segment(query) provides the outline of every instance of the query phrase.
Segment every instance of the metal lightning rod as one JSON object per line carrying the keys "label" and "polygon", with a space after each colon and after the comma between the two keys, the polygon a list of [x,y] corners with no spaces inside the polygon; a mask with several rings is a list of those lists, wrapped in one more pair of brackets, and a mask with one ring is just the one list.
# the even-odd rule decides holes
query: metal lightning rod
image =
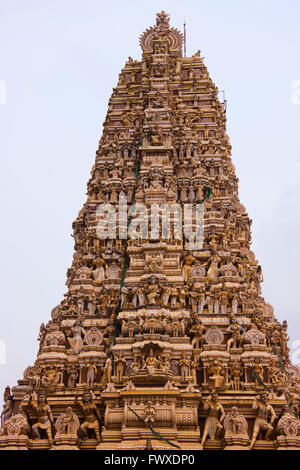
{"label": "metal lightning rod", "polygon": [[184,57],[186,57],[186,21],[184,17]]}

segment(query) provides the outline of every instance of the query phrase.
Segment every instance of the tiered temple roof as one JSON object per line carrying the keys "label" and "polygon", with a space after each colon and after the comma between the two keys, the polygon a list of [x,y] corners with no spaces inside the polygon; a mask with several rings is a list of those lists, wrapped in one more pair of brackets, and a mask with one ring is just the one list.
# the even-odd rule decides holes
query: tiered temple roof
{"label": "tiered temple roof", "polygon": [[[290,363],[286,322],[278,323],[272,307],[261,295],[262,270],[251,249],[251,221],[238,196],[238,181],[231,158],[231,146],[226,131],[226,109],[198,51],[191,57],[182,56],[183,35],[169,25],[169,16],[162,12],[157,15],[156,24],[141,35],[142,60],[138,61],[128,58],[111,97],[87,191],[87,200],[73,224],[74,250],[73,262],[67,273],[67,292],[59,305],[52,309],[50,321],[41,325],[39,337],[40,346],[35,363],[27,368],[16,386],[6,389],[0,441],[0,448],[45,449],[143,449],[150,446],[155,449],[255,449],[300,448],[299,427],[299,369]],[[199,229],[199,239],[191,240],[189,230]],[[166,221],[170,212],[170,231]]]}

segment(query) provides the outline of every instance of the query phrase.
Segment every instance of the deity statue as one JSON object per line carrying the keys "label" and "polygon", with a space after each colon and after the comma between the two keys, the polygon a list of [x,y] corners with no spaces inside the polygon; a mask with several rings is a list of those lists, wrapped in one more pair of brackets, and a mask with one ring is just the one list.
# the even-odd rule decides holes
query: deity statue
{"label": "deity statue", "polygon": [[170,365],[169,356],[166,354],[159,358],[159,366],[163,373],[168,374],[173,373],[170,368]]}
{"label": "deity statue", "polygon": [[257,388],[263,385],[263,378],[264,380],[263,373],[263,367],[260,363],[259,359],[257,358],[254,363],[255,364],[252,363],[250,364],[252,368],[252,375],[254,379],[256,389]]}
{"label": "deity statue", "polygon": [[80,353],[83,347],[83,337],[86,333],[85,329],[81,326],[81,321],[80,319],[76,319],[73,326],[71,330],[73,336],[68,338],[68,342],[71,348],[76,355]]}
{"label": "deity statue", "polygon": [[[252,408],[257,411],[257,415],[255,420],[252,438],[250,446],[250,449],[252,449],[256,441],[258,435],[260,431],[266,431],[265,440],[269,440],[273,430],[273,424],[276,418],[276,414],[273,408],[270,404],[268,398],[268,393],[262,391],[256,398],[253,404]],[[270,416],[270,421],[268,420]]]}
{"label": "deity statue", "polygon": [[171,308],[176,308],[178,295],[178,289],[176,287],[172,287],[174,288],[171,288]]}
{"label": "deity statue", "polygon": [[154,424],[156,416],[156,411],[154,407],[153,408],[152,403],[150,400],[148,401],[143,414],[144,421],[146,425],[151,426]]}
{"label": "deity statue", "polygon": [[181,358],[178,363],[180,367],[181,373],[181,380],[184,382],[186,382],[189,374],[190,365],[190,361],[188,358],[186,353],[183,353]]}
{"label": "deity statue", "polygon": [[141,306],[142,308],[145,304],[145,300],[146,298],[145,294],[145,290],[143,286],[137,288],[137,294],[140,308]]}
{"label": "deity statue", "polygon": [[199,361],[198,359],[194,354],[193,357],[190,363],[190,367],[192,379],[192,385],[197,385],[197,371],[199,363]]}
{"label": "deity statue", "polygon": [[232,347],[237,348],[241,346],[242,338],[242,334],[244,330],[238,322],[236,318],[232,318],[231,323],[231,324],[226,330],[226,331],[231,333],[231,337],[227,342],[227,352],[229,352]]}
{"label": "deity statue", "polygon": [[140,370],[141,366],[141,365],[137,356],[138,355],[134,355],[133,361],[132,362],[130,366],[131,370],[131,373],[134,374],[135,374]]}
{"label": "deity statue", "polygon": [[202,450],[208,435],[212,441],[218,438],[223,429],[222,423],[225,417],[224,408],[220,402],[219,397],[215,391],[212,391],[212,394],[208,396],[206,400],[203,405],[203,409],[208,411],[208,415],[206,419],[203,434],[201,441],[200,447]]}
{"label": "deity statue", "polygon": [[88,388],[92,388],[94,383],[96,372],[97,374],[97,367],[94,363],[90,362],[87,365],[87,386]]}
{"label": "deity statue", "polygon": [[181,263],[181,267],[183,272],[184,281],[187,282],[188,282],[189,277],[191,269],[192,264],[196,261],[196,259],[195,257],[191,255],[188,255],[184,257]]}
{"label": "deity statue", "polygon": [[206,331],[206,329],[202,323],[200,319],[196,319],[194,323],[190,329],[190,333],[194,334],[193,335],[192,343],[192,347],[198,349],[203,347],[204,335]]}
{"label": "deity statue", "polygon": [[46,388],[52,388],[56,386],[57,385],[62,383],[63,376],[63,372],[57,367],[49,367],[45,369],[43,374],[41,378],[41,384]]}
{"label": "deity statue", "polygon": [[210,257],[208,264],[209,262],[209,267],[207,273],[207,277],[208,281],[213,281],[217,278],[219,274],[219,270],[218,265],[219,267],[220,258],[218,255],[214,254]]}
{"label": "deity statue", "polygon": [[215,388],[219,388],[223,386],[224,382],[225,370],[224,368],[218,360],[213,360],[211,364],[209,365],[208,370],[208,376],[210,380],[214,382],[213,387]]}
{"label": "deity statue", "polygon": [[162,305],[164,306],[168,306],[169,301],[171,292],[171,290],[170,286],[167,285],[162,287],[163,291],[162,298]]}
{"label": "deity statue", "polygon": [[235,362],[231,368],[230,371],[230,385],[232,389],[233,390],[238,391],[242,389],[244,389],[244,381],[241,380],[244,371],[243,369],[238,362]]}
{"label": "deity statue", "polygon": [[151,278],[150,281],[148,288],[147,296],[148,304],[150,305],[154,305],[156,304],[156,300],[159,294],[160,290],[154,278]]}
{"label": "deity statue", "polygon": [[51,445],[53,440],[52,433],[52,426],[54,426],[54,422],[52,413],[49,405],[47,402],[47,398],[46,394],[42,391],[40,391],[37,396],[37,401],[35,398],[36,394],[31,395],[27,404],[28,408],[32,408],[35,412],[37,416],[37,421],[32,427],[32,431],[33,437],[39,439],[41,438],[40,431],[45,429],[48,439],[48,440]]}
{"label": "deity statue", "polygon": [[72,390],[75,388],[76,384],[79,374],[75,367],[71,367],[68,371],[69,374],[68,379],[67,385],[70,390]]}
{"label": "deity statue", "polygon": [[144,363],[142,368],[147,370],[147,372],[149,375],[153,375],[155,371],[159,366],[159,362],[154,355],[153,349],[151,348],[150,347],[149,355],[144,359]]}
{"label": "deity statue", "polygon": [[85,417],[85,421],[81,425],[79,429],[82,434],[84,439],[88,438],[88,429],[93,430],[97,440],[99,444],[101,440],[100,429],[100,424],[101,418],[100,413],[97,407],[93,401],[93,394],[89,391],[85,391],[82,396],[81,403],[78,399],[78,396],[76,396],[75,403],[76,405],[78,403]]}
{"label": "deity statue", "polygon": [[124,286],[121,289],[121,298],[120,305],[122,309],[127,303],[129,293],[129,289]]}
{"label": "deity statue", "polygon": [[105,362],[102,379],[101,381],[101,385],[105,387],[107,384],[111,383],[112,372],[113,370],[112,358],[109,356],[108,356]]}
{"label": "deity statue", "polygon": [[157,273],[160,269],[162,265],[163,261],[163,257],[160,253],[160,255],[151,256],[146,254],[145,261],[149,268],[151,273]]}
{"label": "deity statue", "polygon": [[92,271],[93,278],[97,283],[101,283],[104,281],[105,277],[105,268],[106,264],[104,260],[102,258],[98,257],[97,257],[94,262],[95,269]]}
{"label": "deity statue", "polygon": [[45,338],[47,333],[47,330],[44,323],[41,323],[40,328],[39,334],[38,336],[38,340],[40,344],[39,349],[39,353],[41,353],[43,345],[44,345]]}
{"label": "deity statue", "polygon": [[117,382],[122,382],[124,372],[126,363],[126,359],[124,357],[120,356],[118,356],[115,360],[115,366],[116,378]]}

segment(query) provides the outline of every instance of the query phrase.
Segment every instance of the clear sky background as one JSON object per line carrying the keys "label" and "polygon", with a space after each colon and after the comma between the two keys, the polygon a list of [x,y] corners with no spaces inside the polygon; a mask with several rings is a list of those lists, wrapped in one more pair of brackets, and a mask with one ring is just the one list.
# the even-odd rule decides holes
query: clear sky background
{"label": "clear sky background", "polygon": [[155,24],[155,14],[163,9],[170,13],[172,26],[182,29],[185,17],[187,25],[187,56],[200,49],[212,78],[220,90],[226,90],[228,131],[233,149],[232,156],[240,182],[240,198],[253,220],[253,249],[263,269],[264,276],[263,295],[274,307],[278,320],[288,319],[291,341],[300,340],[299,299],[300,157],[300,52],[300,0],[192,0],[152,1],[50,0],[0,0],[0,102],[4,82],[6,86],[6,104],[0,104],[0,187],[1,201],[0,340],[6,344],[6,364],[0,364],[0,394],[7,384],[14,385],[23,375],[23,370],[34,362],[38,346],[36,341],[40,323],[49,321],[51,309],[61,301],[65,291],[66,270],[72,262],[73,244],[71,224],[85,201],[86,185],[95,156],[109,97],[128,56],[140,59],[139,35],[148,27]]}

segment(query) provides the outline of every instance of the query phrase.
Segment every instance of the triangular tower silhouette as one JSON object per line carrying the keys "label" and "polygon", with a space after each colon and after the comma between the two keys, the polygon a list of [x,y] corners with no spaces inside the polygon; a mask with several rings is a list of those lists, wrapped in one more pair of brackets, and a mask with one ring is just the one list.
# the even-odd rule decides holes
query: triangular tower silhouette
{"label": "triangular tower silhouette", "polygon": [[199,51],[191,57],[182,57],[183,35],[169,25],[169,16],[163,11],[157,15],[156,24],[141,35],[142,61],[128,59],[111,96],[103,131],[88,185],[87,200],[73,225],[75,248],[72,265],[67,273],[67,292],[62,302],[51,311],[51,320],[40,328],[40,346],[34,365],[27,368],[17,386],[6,389],[0,440],[1,449],[182,449],[300,449],[299,423],[299,368],[291,365],[287,343],[287,324],[276,321],[272,306],[261,297],[262,271],[250,247],[251,238],[249,217],[238,196],[238,180],[230,157],[231,148],[226,131],[226,108],[218,99],[218,90],[210,78]]}

